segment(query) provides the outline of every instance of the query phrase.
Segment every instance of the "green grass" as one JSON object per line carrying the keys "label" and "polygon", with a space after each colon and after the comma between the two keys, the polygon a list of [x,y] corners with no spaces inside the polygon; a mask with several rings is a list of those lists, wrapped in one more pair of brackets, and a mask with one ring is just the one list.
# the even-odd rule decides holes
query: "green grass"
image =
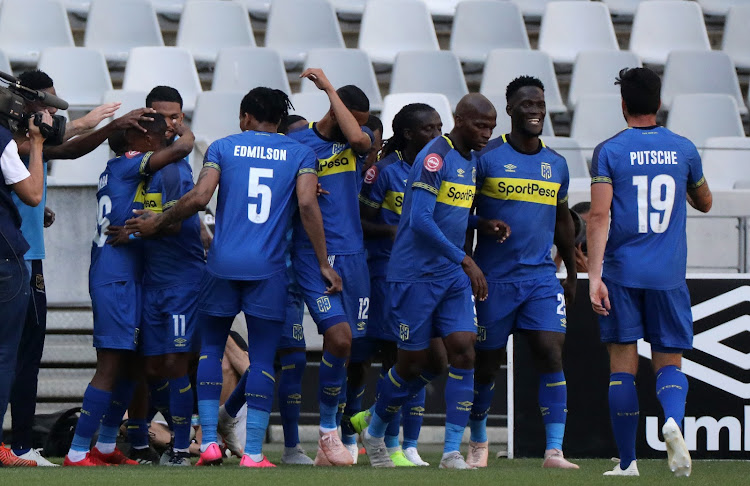
{"label": "green grass", "polygon": [[[465,486],[532,485],[557,486],[599,484],[622,484],[667,486],[671,484],[729,486],[750,484],[750,462],[736,461],[695,461],[693,475],[688,478],[675,478],[667,468],[665,460],[639,460],[640,478],[606,478],[601,474],[614,466],[609,460],[577,460],[582,469],[575,471],[546,470],[541,468],[541,459],[491,459],[488,469],[469,471],[447,471],[437,469],[440,455],[437,451],[422,455],[432,466],[425,468],[374,469],[369,467],[365,456],[360,456],[360,465],[346,468],[318,468],[299,466],[281,466],[275,469],[259,470],[239,469],[237,459],[226,461],[223,466],[207,468],[176,468],[141,466],[127,466],[104,468],[8,468],[0,470],[0,485],[85,486],[198,485],[216,485],[229,486],[249,484],[269,484],[309,486],[369,485],[386,486],[424,484],[432,486],[451,484]],[[269,459],[279,465],[281,456],[276,446],[268,452]],[[307,450],[314,450],[311,445]]]}

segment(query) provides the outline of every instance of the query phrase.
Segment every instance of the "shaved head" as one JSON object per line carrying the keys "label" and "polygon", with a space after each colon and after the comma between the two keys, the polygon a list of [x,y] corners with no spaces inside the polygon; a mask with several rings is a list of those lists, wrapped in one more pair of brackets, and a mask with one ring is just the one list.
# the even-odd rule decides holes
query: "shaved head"
{"label": "shaved head", "polygon": [[467,158],[471,150],[481,150],[487,144],[496,125],[497,112],[492,103],[484,96],[478,93],[471,93],[464,96],[457,105],[454,117],[455,125],[451,133],[451,139],[457,144],[457,149]]}
{"label": "shaved head", "polygon": [[455,113],[457,116],[466,117],[483,116],[496,117],[496,110],[490,100],[480,93],[471,93],[464,96],[457,105]]}

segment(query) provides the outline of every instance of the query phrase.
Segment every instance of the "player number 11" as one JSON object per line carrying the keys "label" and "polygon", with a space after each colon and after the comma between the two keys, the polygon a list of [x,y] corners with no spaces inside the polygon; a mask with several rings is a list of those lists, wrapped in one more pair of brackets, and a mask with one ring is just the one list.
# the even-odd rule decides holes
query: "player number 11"
{"label": "player number 11", "polygon": [[[659,174],[652,179],[650,185],[650,198],[648,176],[633,176],[633,184],[637,189],[638,229],[638,233],[648,233],[649,226],[654,233],[664,233],[668,228],[674,203],[675,193],[675,180],[668,174]],[[654,210],[654,212],[649,212],[649,207]]]}

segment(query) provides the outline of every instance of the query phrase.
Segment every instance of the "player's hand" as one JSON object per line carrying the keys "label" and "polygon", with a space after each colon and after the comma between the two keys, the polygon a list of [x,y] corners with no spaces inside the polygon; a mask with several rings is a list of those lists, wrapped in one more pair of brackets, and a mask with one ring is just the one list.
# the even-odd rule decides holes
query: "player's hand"
{"label": "player's hand", "polygon": [[330,193],[330,192],[322,188],[321,184],[318,181],[317,186],[317,196],[319,197],[322,195],[329,195]]}
{"label": "player's hand", "polygon": [[300,78],[306,78],[310,80],[315,84],[318,89],[325,91],[334,90],[333,86],[325,75],[322,69],[318,68],[309,68],[301,73]]}
{"label": "player's hand", "polygon": [[173,128],[174,132],[177,136],[182,137],[187,133],[191,132],[190,128],[184,123],[174,123]]}
{"label": "player's hand", "polygon": [[502,243],[510,236],[511,232],[510,226],[506,223],[497,219],[486,220],[480,217],[478,225],[478,231],[485,235],[496,237],[498,243]]}
{"label": "player's hand", "polygon": [[562,283],[562,287],[563,287],[566,305],[571,305],[575,302],[577,286],[577,276],[574,274],[568,276]]}
{"label": "player's hand", "polygon": [[45,206],[44,211],[44,220],[43,224],[44,228],[48,228],[50,226],[55,222],[55,218],[56,216],[54,212],[49,208]]}
{"label": "player's hand", "polygon": [[589,294],[593,310],[598,314],[604,316],[609,315],[610,303],[608,296],[608,290],[606,286],[603,282],[600,277],[590,278],[589,287]]}
{"label": "player's hand", "polygon": [[154,236],[160,231],[161,214],[158,215],[152,211],[148,210],[132,210],[138,216],[127,220],[125,226],[128,234],[133,234],[137,237],[141,237],[145,238]]}
{"label": "player's hand", "polygon": [[488,286],[484,275],[472,258],[466,255],[461,264],[464,271],[470,279],[473,293],[476,299],[482,301],[486,300],[488,293]]}
{"label": "player's hand", "polygon": [[139,121],[150,121],[153,119],[147,115],[157,112],[151,108],[139,108],[128,113],[116,119],[112,122],[114,128],[118,130],[124,130],[130,128],[134,128],[145,133],[146,129],[139,124]]}
{"label": "player's hand", "polygon": [[575,256],[577,272],[582,273],[588,273],[588,262],[587,255],[583,253],[582,248],[582,243],[575,247]]}
{"label": "player's hand", "polygon": [[87,130],[95,128],[99,123],[105,119],[112,117],[121,106],[121,102],[110,102],[98,106],[82,117],[78,120],[78,123],[83,130]]}
{"label": "player's hand", "polygon": [[106,243],[113,246],[119,246],[127,244],[130,242],[129,235],[124,226],[117,226],[109,225],[104,234],[108,236]]}
{"label": "player's hand", "polygon": [[342,291],[343,286],[341,277],[338,274],[333,268],[329,266],[325,266],[320,269],[322,275],[327,284],[326,289],[326,294],[334,294]]}

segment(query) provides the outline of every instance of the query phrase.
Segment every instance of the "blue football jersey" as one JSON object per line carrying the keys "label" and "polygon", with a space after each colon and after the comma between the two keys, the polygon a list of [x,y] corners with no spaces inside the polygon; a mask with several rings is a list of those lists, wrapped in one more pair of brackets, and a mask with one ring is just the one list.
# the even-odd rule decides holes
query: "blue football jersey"
{"label": "blue football jersey", "polygon": [[281,134],[251,131],[246,131],[213,142],[207,151],[203,165],[220,171],[220,177],[214,238],[207,257],[207,270],[221,279],[258,280],[267,278],[286,269],[285,258],[288,247],[286,236],[296,204],[295,190],[297,175],[316,172],[316,158],[311,149]]}
{"label": "blue football jersey", "polygon": [[124,226],[126,220],[133,217],[133,209],[143,209],[146,168],[149,159],[153,153],[128,152],[122,156],[109,160],[106,167],[99,180],[97,195],[97,224],[91,252],[91,263],[89,273],[89,285],[95,286],[120,281],[136,280],[140,282],[142,275],[142,246],[137,239],[129,244],[115,247],[106,243],[108,237],[105,233],[110,225],[117,226]]}
{"label": "blue football jersey", "polygon": [[533,279],[556,272],[556,267],[551,257],[556,221],[557,206],[567,201],[569,181],[568,167],[564,158],[541,142],[538,152],[531,154],[517,152],[504,135],[491,141],[479,154],[477,165],[477,192],[476,205],[477,215],[486,219],[500,219],[510,226],[512,235],[500,245],[495,237],[479,234],[474,257],[477,264],[483,271],[488,281],[501,282],[513,282]]}
{"label": "blue football jersey", "polygon": [[[357,155],[348,143],[341,143],[326,139],[317,130],[315,123],[310,123],[309,129],[291,132],[288,136],[313,149],[317,158],[317,172],[322,188],[331,193],[326,195],[321,195],[318,199],[324,223],[327,251],[329,255],[353,254],[363,251],[363,237],[360,219],[358,197],[362,182],[361,172],[366,155]],[[312,246],[298,218],[295,218],[294,236],[293,238],[295,251],[312,252]],[[364,126],[363,131],[373,138],[372,132]]]}
{"label": "blue football jersey", "polygon": [[[147,239],[143,241],[145,258],[143,284],[152,287],[163,287],[200,282],[204,268],[204,252],[200,236],[200,220],[197,214],[183,221],[179,233],[156,239]],[[180,198],[194,187],[192,170],[186,159],[169,165],[154,173],[146,182],[144,207],[158,213],[170,209]]]}
{"label": "blue football jersey", "polygon": [[681,286],[685,283],[687,252],[686,229],[686,195],[688,187],[697,187],[705,183],[699,154],[693,143],[665,128],[664,127],[629,128],[601,143],[594,151],[591,169],[592,183],[610,183],[613,188],[610,229],[604,257],[603,276],[625,287],[667,290]]}
{"label": "blue football jersey", "polygon": [[[395,151],[385,157],[367,171],[359,198],[361,203],[379,210],[375,223],[397,226],[401,216],[404,194],[411,167],[403,158],[399,151]],[[370,277],[382,277],[386,275],[387,263],[390,257],[393,242],[391,238],[365,239]]]}
{"label": "blue football jersey", "polygon": [[433,216],[437,227],[453,245],[460,249],[464,246],[469,215],[475,194],[476,174],[476,154],[472,153],[471,157],[468,161],[454,148],[449,138],[445,136],[440,136],[428,143],[417,156],[410,170],[404,195],[403,211],[387,270],[387,280],[395,282],[428,281],[445,277],[457,272],[462,272],[461,266],[440,253],[421,237],[411,228],[410,215],[412,194],[417,190],[425,190],[435,195],[436,201]]}

